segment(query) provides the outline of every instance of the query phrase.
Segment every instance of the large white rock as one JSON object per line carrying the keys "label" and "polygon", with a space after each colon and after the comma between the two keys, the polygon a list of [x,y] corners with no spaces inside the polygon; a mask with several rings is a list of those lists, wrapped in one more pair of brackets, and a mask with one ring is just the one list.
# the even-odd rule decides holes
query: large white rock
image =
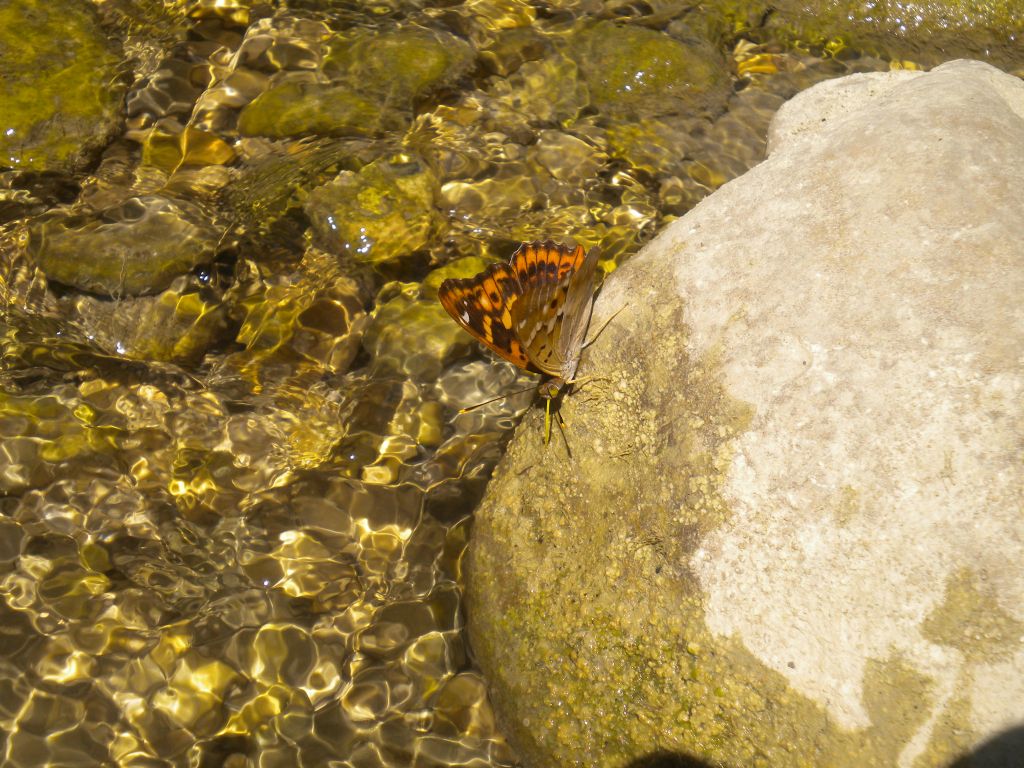
{"label": "large white rock", "polygon": [[943,766],[974,748],[980,765],[1011,765],[1024,743],[1024,83],[984,64],[959,61],[925,72],[857,75],[815,86],[786,105],[773,122],[769,159],[703,202],[607,281],[594,322],[628,304],[586,356],[582,373],[600,376],[565,402],[572,459],[556,444],[543,451],[536,419],[528,419],[488,490],[470,549],[470,630],[499,713],[528,766],[618,766],[659,748],[728,765]]}

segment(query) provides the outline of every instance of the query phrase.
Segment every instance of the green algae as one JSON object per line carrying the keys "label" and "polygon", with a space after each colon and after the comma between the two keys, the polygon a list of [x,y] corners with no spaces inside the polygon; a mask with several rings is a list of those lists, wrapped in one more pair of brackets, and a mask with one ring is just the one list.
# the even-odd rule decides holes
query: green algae
{"label": "green algae", "polygon": [[311,220],[318,246],[332,253],[345,255],[359,263],[378,264],[407,256],[429,244],[442,226],[442,220],[436,206],[437,180],[426,165],[411,158],[395,158],[389,161],[376,161],[364,167],[358,172],[344,171],[331,182],[314,190],[310,195],[305,208]]}
{"label": "green algae", "polygon": [[473,53],[468,44],[450,34],[417,27],[409,27],[379,34],[357,33],[351,37],[339,37],[328,42],[323,68],[328,76],[345,82],[367,94],[374,94],[382,103],[409,108],[416,99],[424,97],[434,90],[452,82],[467,70],[473,59]]}
{"label": "green algae", "polygon": [[391,109],[384,107],[345,84],[329,84],[309,82],[283,82],[260,94],[241,111],[238,120],[238,132],[244,136],[263,136],[271,138],[300,137],[310,135],[333,137],[375,136],[390,130],[396,130],[404,125],[405,119]]}
{"label": "green algae", "polygon": [[0,165],[26,170],[74,170],[80,168],[111,136],[117,128],[123,90],[118,83],[118,57],[102,33],[86,4],[39,2],[35,0],[10,0],[0,6],[0,102],[4,106],[0,130]]}
{"label": "green algae", "polygon": [[638,117],[662,114],[684,114],[702,111],[713,112],[722,109],[729,90],[729,74],[722,56],[706,43],[684,42],[642,27],[603,21],[585,29],[577,35],[569,51],[579,65],[589,87],[593,104],[607,114]]}
{"label": "green algae", "polygon": [[1015,619],[999,604],[994,591],[982,575],[968,568],[962,568],[948,577],[943,600],[924,620],[921,631],[924,637],[937,644],[954,648],[962,653],[968,660],[979,661],[983,659],[987,661],[1007,660],[1018,651],[1024,632],[1024,622]]}

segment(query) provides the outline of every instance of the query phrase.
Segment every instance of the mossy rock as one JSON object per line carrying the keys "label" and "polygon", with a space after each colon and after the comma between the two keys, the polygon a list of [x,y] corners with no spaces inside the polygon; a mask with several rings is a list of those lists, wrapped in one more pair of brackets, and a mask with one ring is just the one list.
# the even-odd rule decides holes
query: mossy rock
{"label": "mossy rock", "polygon": [[402,127],[406,120],[394,111],[358,93],[349,85],[291,81],[280,83],[260,95],[241,111],[237,127],[240,135],[279,138],[313,135],[334,137],[355,136],[372,136]]}
{"label": "mossy rock", "polygon": [[958,58],[973,58],[989,61],[1002,67],[1021,66],[1020,40],[1024,32],[1024,6],[1017,0],[994,0],[990,2],[966,2],[962,0],[934,0],[914,6],[912,10],[900,3],[869,4],[856,0],[830,0],[817,4],[813,14],[806,13],[806,5],[796,0],[773,2],[767,26],[774,39],[786,33],[807,44],[826,47],[838,54],[845,48],[875,54],[888,59],[907,58],[928,66]]}
{"label": "mossy rock", "polygon": [[689,114],[695,112],[717,111],[722,108],[729,93],[730,82],[728,69],[721,55],[708,43],[700,41],[684,42],[650,29],[603,20],[577,33],[569,52],[579,65],[589,87],[592,103],[598,109],[611,115],[640,117],[662,114]]}
{"label": "mossy rock", "polygon": [[377,264],[399,258],[425,247],[440,229],[442,221],[435,204],[437,185],[436,179],[426,166],[416,161],[402,162],[377,161],[356,172],[344,171],[331,182],[313,191],[305,209],[311,220],[318,246],[332,253],[347,255],[359,262]]}
{"label": "mossy rock", "polygon": [[24,170],[73,171],[79,169],[118,129],[122,90],[117,84],[119,57],[99,28],[87,4],[40,2],[33,0],[8,0],[0,5],[0,102],[3,106],[3,130],[0,134],[0,165]]}
{"label": "mossy rock", "polygon": [[438,289],[443,281],[450,278],[458,279],[470,278],[482,272],[496,261],[478,256],[467,256],[455,260],[435,269],[428,274],[421,285],[423,295],[430,298],[436,298]]}
{"label": "mossy rock", "polygon": [[807,4],[801,0],[725,0],[716,4],[714,12],[706,12],[709,19],[717,17],[719,30],[743,30],[744,37],[777,43],[786,39],[797,45],[823,48],[840,57],[844,50],[868,53],[887,59],[910,59],[926,67],[957,58],[979,59],[1008,70],[1021,67],[1020,40],[1024,32],[1024,6],[1017,0],[993,0],[986,2],[972,2],[964,0],[933,0],[915,5],[912,12],[902,3],[866,3],[861,0],[819,0],[814,6],[814,13],[807,13]]}
{"label": "mossy rock", "polygon": [[401,372],[419,381],[435,381],[448,362],[467,353],[472,347],[474,341],[448,315],[435,296],[424,297],[414,285],[380,305],[363,338],[363,346],[372,357],[375,366]]}
{"label": "mossy rock", "polygon": [[213,227],[193,205],[156,196],[131,198],[121,206],[102,215],[85,217],[49,216],[35,223],[30,231],[30,253],[49,279],[83,290],[107,296],[130,296],[154,293],[166,288],[174,278],[213,258],[217,244],[217,233]]}
{"label": "mossy rock", "polygon": [[422,28],[409,27],[404,29],[373,35],[361,33],[353,39],[337,38],[328,44],[329,52],[325,58],[324,67],[325,73],[349,84],[365,93],[371,93],[401,107],[409,106],[416,99],[455,79],[467,70],[473,60],[473,53],[469,45],[449,34]]}

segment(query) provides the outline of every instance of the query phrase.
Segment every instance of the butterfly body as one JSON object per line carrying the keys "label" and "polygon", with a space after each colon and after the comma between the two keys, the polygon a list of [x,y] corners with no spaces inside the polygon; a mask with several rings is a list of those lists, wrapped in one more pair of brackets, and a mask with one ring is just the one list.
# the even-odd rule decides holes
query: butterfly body
{"label": "butterfly body", "polygon": [[591,313],[599,250],[593,247],[586,255],[581,246],[570,247],[548,241],[521,244],[508,263],[494,264],[473,278],[444,280],[439,289],[439,300],[454,320],[479,341],[503,358],[526,370],[552,377],[541,386],[540,394],[549,400],[557,396],[563,386],[574,381]]}

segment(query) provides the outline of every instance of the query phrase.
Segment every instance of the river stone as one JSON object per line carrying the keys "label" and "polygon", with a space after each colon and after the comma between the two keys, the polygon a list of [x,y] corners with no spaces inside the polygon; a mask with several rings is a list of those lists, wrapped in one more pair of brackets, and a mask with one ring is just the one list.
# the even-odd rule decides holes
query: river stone
{"label": "river stone", "polygon": [[218,244],[218,231],[199,207],[189,202],[156,195],[132,197],[112,208],[96,214],[69,216],[60,211],[42,216],[30,226],[29,250],[37,264],[50,280],[103,296],[120,297],[156,293],[167,287],[175,277],[186,273],[194,267],[212,261]]}
{"label": "river stone", "polygon": [[0,4],[0,152],[0,167],[37,171],[72,171],[80,169],[119,129],[123,88],[118,80],[119,49],[112,45],[98,23],[90,3],[8,0]]}
{"label": "river stone", "polygon": [[568,52],[577,62],[588,85],[593,106],[606,113],[633,116],[639,119],[661,114],[691,114],[697,112],[718,113],[723,109],[731,88],[728,71],[720,53],[709,43],[695,38],[684,42],[662,33],[636,25],[622,25],[609,21],[601,21],[576,33]]}
{"label": "river stone", "polygon": [[875,3],[862,0],[817,0],[810,14],[805,0],[742,0],[738,4],[723,6],[724,13],[736,23],[743,23],[743,19],[764,19],[762,30],[773,40],[788,38],[812,46],[824,46],[836,53],[848,48],[854,51],[871,52],[888,59],[902,56],[925,65],[939,63],[941,57],[972,56],[1019,71],[1021,64],[1021,37],[1024,33],[1024,5],[1017,0],[997,0],[993,2],[965,2],[961,0],[928,0],[924,2],[897,2]]}
{"label": "river stone", "polygon": [[700,203],[610,278],[596,306],[592,330],[624,306],[584,356],[578,390],[564,400],[565,439],[542,446],[542,411],[534,408],[511,443],[477,514],[468,558],[468,621],[475,654],[490,683],[494,705],[525,766],[624,766],[653,753],[695,756],[717,766],[945,766],[974,749],[975,765],[1008,765],[1024,739],[1024,472],[1021,435],[1024,424],[1024,251],[1024,83],[985,64],[957,60],[931,71],[857,75],[820,84],[791,100],[776,117],[767,160]]}
{"label": "river stone", "polygon": [[418,159],[407,156],[397,156],[393,161],[379,160],[365,166],[357,172],[343,171],[332,181],[313,190],[306,203],[305,210],[311,222],[316,244],[328,252],[344,255],[364,264],[380,264],[405,257],[427,245],[442,227],[444,222],[436,208],[437,180],[427,165]]}
{"label": "river stone", "polygon": [[239,113],[238,130],[242,136],[262,136],[272,138],[285,138],[312,134],[331,137],[372,136],[388,130],[396,130],[404,124],[404,118],[391,110],[358,93],[350,85],[291,81],[277,84],[254,99]]}
{"label": "river stone", "polygon": [[423,98],[436,89],[454,81],[470,67],[473,61],[473,52],[468,44],[448,33],[417,27],[408,27],[373,35],[363,30],[354,31],[348,36],[338,36],[328,43],[329,51],[325,57],[324,70],[327,75],[349,83],[362,92],[376,95],[385,102],[411,108],[416,99]]}

